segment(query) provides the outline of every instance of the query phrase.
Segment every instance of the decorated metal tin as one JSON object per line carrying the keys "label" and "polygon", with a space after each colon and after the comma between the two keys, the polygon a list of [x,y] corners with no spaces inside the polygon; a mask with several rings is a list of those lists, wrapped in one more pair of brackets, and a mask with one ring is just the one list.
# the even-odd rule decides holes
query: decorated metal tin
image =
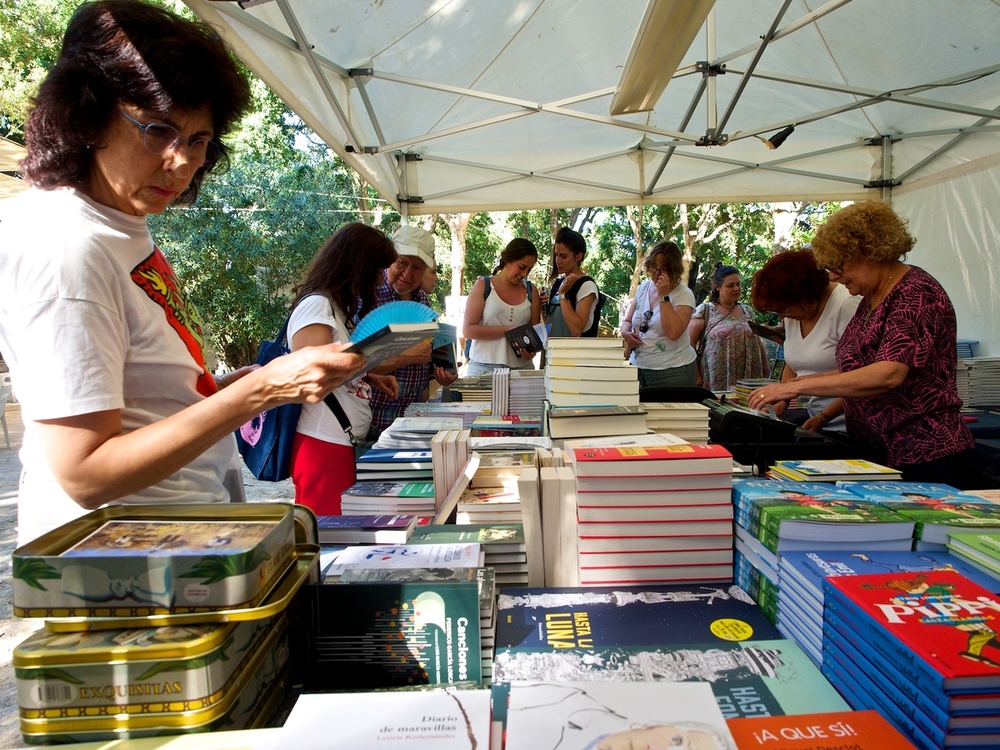
{"label": "decorated metal tin", "polygon": [[252,655],[276,620],[284,618],[283,614],[275,618],[227,624],[198,624],[135,629],[54,633],[41,629],[14,648],[12,660],[17,686],[20,715],[28,719],[106,716],[124,712],[160,712],[173,710],[182,702],[187,711],[210,707],[222,699],[224,687],[246,658]]}
{"label": "decorated metal tin", "polygon": [[128,617],[201,612],[256,605],[291,564],[295,530],[294,507],[287,504],[194,504],[182,505],[111,506],[91,512],[13,551],[13,584],[14,614],[21,617]]}
{"label": "decorated metal tin", "polygon": [[[69,706],[62,709],[21,709],[21,729],[26,744],[46,744],[120,739],[168,734],[250,728],[262,725],[288,688],[287,668],[289,656],[285,616],[269,621],[271,626],[254,634],[255,644],[247,648],[245,656],[222,684],[209,695],[201,697],[183,695],[183,677],[176,672],[191,671],[205,672],[200,658],[161,661],[160,685],[155,696],[138,696],[141,701],[124,704],[109,702],[84,708]],[[150,680],[133,683],[141,691],[156,683]],[[110,663],[98,666],[112,673],[119,664]],[[162,685],[175,683],[166,694]],[[261,623],[247,623],[253,628]],[[78,672],[81,665],[73,665]],[[151,697],[155,700],[140,702]]]}
{"label": "decorated metal tin", "polygon": [[182,626],[196,624],[249,621],[273,616],[286,610],[297,592],[303,584],[312,580],[318,570],[320,547],[316,545],[298,545],[292,553],[292,565],[274,585],[261,602],[251,607],[174,614],[127,617],[54,617],[44,621],[47,631],[63,633],[82,631],[169,626]]}

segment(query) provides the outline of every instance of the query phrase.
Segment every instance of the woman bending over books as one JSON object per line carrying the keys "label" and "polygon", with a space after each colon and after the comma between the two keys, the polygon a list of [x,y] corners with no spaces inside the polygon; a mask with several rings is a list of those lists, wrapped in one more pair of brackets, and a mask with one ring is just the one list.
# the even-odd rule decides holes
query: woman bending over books
{"label": "woman bending over books", "polygon": [[[857,309],[860,298],[851,295],[843,285],[831,281],[827,272],[819,268],[811,251],[806,249],[779,253],[769,260],[754,276],[751,295],[754,307],[763,312],[771,312],[782,317],[785,334],[784,351],[785,366],[780,381],[787,382],[799,376],[828,372],[836,369],[836,347],[848,323]],[[811,396],[804,399],[808,417],[802,427],[812,431],[825,430],[846,431],[842,398]],[[779,401],[773,406],[779,417],[788,407],[788,401]]]}
{"label": "woman bending over books", "polygon": [[510,242],[501,254],[499,264],[490,277],[479,277],[469,292],[464,318],[463,335],[471,341],[467,374],[474,377],[502,368],[521,369],[534,367],[531,359],[519,359],[514,353],[505,335],[506,331],[526,324],[537,325],[540,321],[541,300],[526,277],[537,262],[537,249],[528,239],[516,238]]}
{"label": "woman bending over books", "polygon": [[717,392],[732,390],[738,380],[766,378],[767,374],[767,356],[762,341],[752,330],[749,324],[751,317],[749,309],[739,302],[742,287],[739,271],[735,267],[717,263],[712,278],[712,291],[708,300],[700,305],[692,315],[689,331],[690,340],[698,353],[696,380],[695,384]]}
{"label": "woman bending over books", "polygon": [[799,377],[753,391],[750,405],[755,408],[804,395],[843,398],[848,433],[885,452],[888,465],[901,471],[904,481],[941,482],[969,490],[977,480],[970,474],[974,440],[960,413],[961,402],[956,390],[957,326],[953,305],[941,285],[923,269],[902,262],[916,240],[907,232],[905,222],[883,201],[866,201],[847,206],[834,214],[818,230],[812,244],[817,263],[861,302],[836,347],[837,371]]}
{"label": "woman bending over books", "polygon": [[364,366],[364,358],[336,346],[320,347],[277,359],[262,368],[215,377],[207,367],[200,318],[147,227],[147,216],[195,201],[201,183],[217,164],[227,162],[225,138],[250,103],[250,87],[213,29],[142,1],[110,0],[81,4],[71,17],[60,55],[39,88],[26,124],[27,156],[21,166],[31,189],[4,202],[0,234],[0,342],[25,418],[18,514],[19,545],[106,504],[229,502],[223,479],[236,457],[233,431],[261,412],[286,402],[318,401]]}
{"label": "woman bending over books", "polygon": [[600,322],[598,306],[599,290],[593,279],[582,270],[581,264],[586,254],[586,244],[582,235],[568,227],[562,227],[556,234],[553,250],[553,263],[551,275],[555,280],[548,295],[543,294],[542,305],[545,321],[549,328],[549,337],[597,337]]}
{"label": "woman bending over books", "polygon": [[661,241],[650,250],[642,264],[649,278],[640,284],[626,311],[621,328],[622,337],[631,351],[629,362],[639,368],[639,387],[656,387],[693,386],[695,382],[695,352],[687,336],[688,325],[695,306],[695,299],[691,290],[680,282],[683,266],[681,253],[677,245],[671,241]]}

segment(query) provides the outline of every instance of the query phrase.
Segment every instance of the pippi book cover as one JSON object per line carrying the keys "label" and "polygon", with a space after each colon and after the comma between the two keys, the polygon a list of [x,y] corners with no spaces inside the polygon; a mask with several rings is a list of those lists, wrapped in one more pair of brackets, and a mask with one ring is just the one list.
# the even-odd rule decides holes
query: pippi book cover
{"label": "pippi book cover", "polygon": [[938,686],[948,692],[996,691],[1000,686],[1000,598],[962,575],[951,571],[912,572],[826,578],[823,585],[827,603],[845,612],[846,620],[868,630],[873,645],[880,643],[897,648],[879,650],[888,657],[894,656],[904,662],[918,660],[933,674],[938,675]]}

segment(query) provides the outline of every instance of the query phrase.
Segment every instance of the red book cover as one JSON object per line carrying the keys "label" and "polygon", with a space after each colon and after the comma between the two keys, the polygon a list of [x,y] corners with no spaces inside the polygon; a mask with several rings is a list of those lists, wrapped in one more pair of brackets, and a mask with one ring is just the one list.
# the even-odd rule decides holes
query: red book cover
{"label": "red book cover", "polygon": [[851,748],[855,750],[915,750],[915,746],[878,712],[873,710],[728,719],[727,724],[740,750],[831,750],[835,748]]}
{"label": "red book cover", "polygon": [[660,474],[706,474],[732,470],[732,454],[721,445],[682,444],[678,445],[648,446],[593,447],[573,448],[577,476],[638,476]]}
{"label": "red book cover", "polygon": [[1000,598],[957,572],[943,570],[906,573],[891,573],[827,578],[824,582],[827,605],[842,612],[843,619],[856,624],[859,633],[891,661],[918,668],[945,691],[968,692],[1000,689]]}

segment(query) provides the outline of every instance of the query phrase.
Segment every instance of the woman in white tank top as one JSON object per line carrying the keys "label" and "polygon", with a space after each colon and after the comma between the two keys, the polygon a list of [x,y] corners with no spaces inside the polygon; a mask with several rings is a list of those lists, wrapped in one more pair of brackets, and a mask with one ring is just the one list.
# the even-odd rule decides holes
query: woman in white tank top
{"label": "woman in white tank top", "polygon": [[474,377],[504,367],[520,369],[533,367],[533,361],[518,359],[510,347],[505,336],[506,331],[527,323],[534,325],[540,322],[541,306],[540,298],[526,278],[537,261],[537,249],[529,240],[518,238],[511,241],[501,254],[499,264],[491,277],[480,277],[470,290],[465,312],[463,330],[464,336],[471,341],[467,374]]}

